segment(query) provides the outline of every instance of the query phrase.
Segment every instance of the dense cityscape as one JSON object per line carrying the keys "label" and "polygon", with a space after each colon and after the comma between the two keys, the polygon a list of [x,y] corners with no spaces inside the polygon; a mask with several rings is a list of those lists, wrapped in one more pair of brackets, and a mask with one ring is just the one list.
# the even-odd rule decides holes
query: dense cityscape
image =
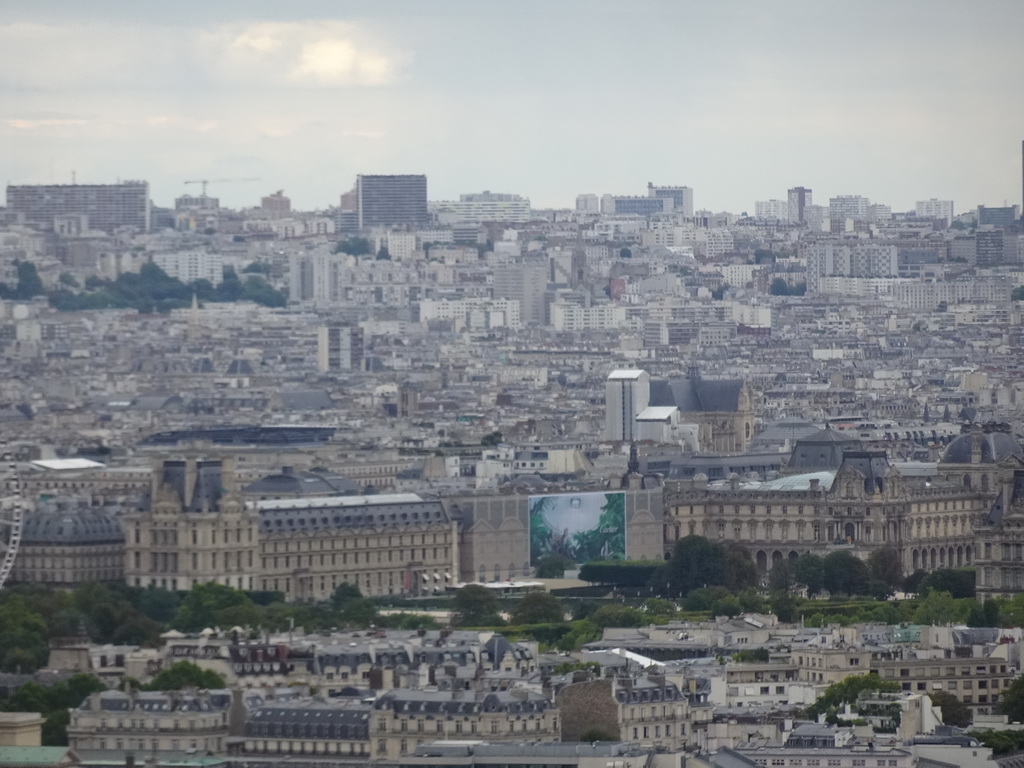
{"label": "dense cityscape", "polygon": [[823,751],[830,765],[858,765],[880,753],[888,765],[965,765],[963,754],[1013,754],[1022,640],[1024,482],[1021,371],[1024,247],[1019,206],[955,209],[953,201],[926,199],[905,213],[857,195],[831,195],[823,205],[799,185],[740,214],[699,210],[699,189],[650,183],[622,195],[581,193],[566,209],[535,209],[523,194],[481,192],[433,202],[425,175],[360,175],[333,207],[297,212],[281,190],[240,211],[221,207],[211,180],[162,207],[151,201],[147,182],[8,186],[3,221],[4,448],[7,453],[2,662],[9,709],[23,710],[24,686],[40,685],[38,714],[11,714],[11,733],[37,731],[65,764],[352,765],[598,764],[809,765]]}
{"label": "dense cityscape", "polygon": [[119,0],[91,4],[7,2],[0,23],[0,463],[0,768],[1024,768],[1024,148],[1018,0],[815,3],[558,2],[182,2],[167,10]]}

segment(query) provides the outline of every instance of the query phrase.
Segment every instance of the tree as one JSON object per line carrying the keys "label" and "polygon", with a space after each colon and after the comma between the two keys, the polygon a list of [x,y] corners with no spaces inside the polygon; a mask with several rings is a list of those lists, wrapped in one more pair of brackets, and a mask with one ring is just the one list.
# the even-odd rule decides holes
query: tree
{"label": "tree", "polygon": [[722,283],[720,286],[712,291],[712,298],[715,300],[720,300],[724,299],[725,293],[730,287],[728,283]]}
{"label": "tree", "polygon": [[391,261],[391,257],[388,249],[386,245],[382,244],[376,256],[376,260],[380,261],[385,260]]}
{"label": "tree", "polygon": [[245,267],[242,271],[248,274],[260,274],[269,276],[271,271],[271,266],[269,262],[255,261]]}
{"label": "tree", "polygon": [[975,569],[940,569],[927,574],[921,581],[917,591],[922,594],[932,591],[945,591],[950,593],[953,597],[958,599],[975,597]]}
{"label": "tree", "polygon": [[1011,296],[1012,301],[1024,301],[1024,286],[1019,286],[1012,289]]}
{"label": "tree", "polygon": [[731,657],[734,662],[739,663],[767,663],[770,659],[770,651],[764,647],[749,649],[742,649],[733,653]]}
{"label": "tree", "polygon": [[372,246],[370,242],[367,238],[359,237],[349,237],[338,242],[334,249],[334,253],[344,253],[354,256],[369,255],[372,251]]}
{"label": "tree", "polygon": [[204,669],[189,661],[179,661],[168,668],[160,671],[151,682],[141,687],[144,691],[158,691],[181,690],[186,688],[209,689],[217,689],[227,687],[223,677],[215,671]]}
{"label": "tree", "polygon": [[845,551],[838,551],[829,554],[822,561],[824,587],[832,594],[857,595],[865,593],[870,579],[868,568],[864,562],[849,552]]}
{"label": "tree", "polygon": [[1007,715],[1011,722],[1019,722],[1024,721],[1024,676],[1018,676],[1004,692],[1000,700],[1000,709],[1002,714]]}
{"label": "tree", "polygon": [[376,623],[378,611],[376,604],[370,599],[360,597],[347,602],[341,610],[339,616],[341,621],[345,626],[355,628],[367,628]]}
{"label": "tree", "polygon": [[154,621],[165,624],[173,620],[181,601],[180,594],[167,590],[154,587],[149,587],[138,592],[135,601],[137,608],[147,617]]}
{"label": "tree", "polygon": [[70,719],[70,709],[80,706],[90,694],[108,690],[102,681],[92,675],[78,674],[65,681],[46,686],[35,683],[28,683],[19,687],[12,696],[0,704],[0,710],[11,712],[38,712],[43,715],[42,746],[64,746],[68,744],[66,729]]}
{"label": "tree", "polygon": [[241,622],[229,620],[233,616],[225,613],[230,609],[241,607],[255,607],[249,597],[244,592],[213,582],[195,585],[183,599],[173,622],[176,628],[183,631],[197,631],[222,625],[229,627]]}
{"label": "tree", "polygon": [[13,298],[18,299],[29,299],[33,297],[44,293],[44,288],[35,266],[32,262],[26,261],[18,261],[16,266],[18,279],[17,286],[15,290]]}
{"label": "tree", "polygon": [[[999,603],[995,599],[990,599],[982,602],[974,602],[970,609],[967,620],[968,627],[997,627],[1001,626],[1001,612]],[[1020,626],[1020,623],[1014,623],[1013,626]]]}
{"label": "tree", "polygon": [[503,433],[499,430],[488,433],[481,438],[481,446],[495,446],[501,443],[503,439]]}
{"label": "tree", "polygon": [[773,612],[781,622],[794,622],[797,618],[797,601],[795,597],[787,592],[777,592],[772,595],[770,603]]}
{"label": "tree", "polygon": [[0,604],[0,671],[9,672],[31,673],[45,664],[48,657],[48,628],[42,616],[32,608],[23,596],[17,595]]}
{"label": "tree", "polygon": [[759,583],[759,575],[749,550],[745,547],[735,542],[731,542],[725,546],[726,566],[724,585],[734,592],[738,592],[753,587],[757,587]]}
{"label": "tree", "polygon": [[602,635],[602,630],[598,625],[589,619],[580,619],[571,623],[569,631],[556,640],[555,644],[558,649],[564,651],[571,651],[578,650],[583,644],[599,640]]}
{"label": "tree", "polygon": [[575,563],[570,559],[562,555],[556,554],[550,554],[543,557],[538,560],[535,568],[535,576],[538,578],[562,578],[566,570],[575,567]]}
{"label": "tree", "polygon": [[620,259],[627,259],[632,258],[632,251],[628,247],[624,247],[620,249],[619,254]]}
{"label": "tree", "polygon": [[902,585],[904,578],[902,564],[898,551],[890,546],[873,551],[868,557],[868,569],[872,579],[883,583],[894,590]]}
{"label": "tree", "polygon": [[677,541],[670,559],[665,565],[666,586],[671,594],[684,595],[697,588],[725,584],[727,571],[727,559],[724,547],[701,536],[691,535]]}
{"label": "tree", "polygon": [[737,597],[731,595],[715,602],[712,606],[711,611],[714,616],[722,616],[733,617],[743,613],[742,605]]}
{"label": "tree", "polygon": [[75,277],[69,272],[61,272],[58,279],[61,284],[73,288],[79,287],[79,284]]}
{"label": "tree", "polygon": [[590,616],[588,620],[600,628],[613,627],[637,627],[644,626],[650,623],[648,616],[640,610],[620,604],[610,604],[601,607]]}
{"label": "tree", "polygon": [[913,616],[913,622],[918,624],[941,625],[961,622],[965,617],[965,612],[949,592],[930,591],[919,604]]}
{"label": "tree", "polygon": [[773,591],[780,592],[787,592],[791,589],[795,582],[794,574],[795,566],[787,560],[782,560],[774,565],[769,574],[769,586]]}
{"label": "tree", "polygon": [[729,590],[720,586],[712,586],[714,587],[702,588],[693,590],[687,594],[683,600],[683,608],[687,611],[711,611],[714,605],[719,601],[726,597],[730,596]]}
{"label": "tree", "polygon": [[767,602],[756,589],[752,587],[748,587],[737,596],[738,600],[743,612],[754,613],[764,613],[768,611],[769,607]]}
{"label": "tree", "polygon": [[876,692],[899,692],[900,684],[894,681],[884,681],[875,674],[852,675],[839,682],[829,685],[822,694],[807,710],[807,714],[810,719],[816,719],[822,714],[833,714],[845,704],[855,704],[860,696],[865,693]]}
{"label": "tree", "polygon": [[772,280],[769,290],[769,293],[774,296],[789,296],[789,285],[785,278],[777,277]]}
{"label": "tree", "polygon": [[458,590],[451,602],[452,622],[453,626],[488,626],[499,625],[503,623],[499,614],[499,602],[493,591],[481,585],[469,584]]}
{"label": "tree", "polygon": [[812,597],[820,593],[824,585],[824,564],[822,558],[813,554],[805,553],[796,560],[793,569],[793,576],[796,582],[806,587],[808,595]]}
{"label": "tree", "polygon": [[358,587],[347,582],[342,582],[333,590],[330,600],[333,607],[339,610],[343,609],[347,603],[353,600],[361,599],[363,597],[361,592]]}
{"label": "tree", "polygon": [[541,591],[534,591],[526,594],[521,598],[511,612],[510,621],[513,625],[563,622],[565,618],[565,610],[560,601],[551,594]]}
{"label": "tree", "polygon": [[918,569],[905,578],[903,584],[903,591],[909,594],[916,594],[920,592],[920,586],[923,581],[928,575],[926,571]]}
{"label": "tree", "polygon": [[938,690],[927,693],[933,704],[940,708],[943,724],[964,728],[970,726],[972,719],[971,710],[956,696],[948,691]]}

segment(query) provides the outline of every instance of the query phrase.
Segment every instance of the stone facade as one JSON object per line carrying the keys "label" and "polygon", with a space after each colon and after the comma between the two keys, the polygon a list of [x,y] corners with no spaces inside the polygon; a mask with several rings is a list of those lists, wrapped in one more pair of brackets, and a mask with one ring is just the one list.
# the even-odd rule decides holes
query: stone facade
{"label": "stone facade", "polygon": [[79,707],[72,710],[68,731],[69,744],[73,750],[110,750],[142,754],[165,752],[224,752],[229,731],[233,698],[231,690],[212,691],[148,692],[131,692],[109,691],[93,694]]}
{"label": "stone facade", "polygon": [[370,740],[372,757],[378,760],[395,760],[412,753],[420,744],[437,740],[455,739],[486,740],[491,742],[538,741],[558,740],[560,712],[545,696],[522,689],[515,689],[507,692],[440,692],[397,690],[385,693],[374,702],[370,718]]}
{"label": "stone facade", "polygon": [[454,579],[458,557],[458,529],[439,501],[425,500],[413,494],[390,494],[373,496],[325,497],[255,502],[260,519],[260,588],[283,592],[288,600],[322,600],[328,598],[340,583],[355,584],[365,595],[423,595],[443,591]]}
{"label": "stone facade", "polygon": [[641,677],[611,678],[573,683],[562,689],[555,698],[562,716],[561,737],[563,741],[593,740],[593,735],[587,733],[596,730],[609,738],[625,740],[642,746],[681,749],[688,743],[688,730],[692,725],[689,701],[674,683],[668,682],[663,676],[650,675]]}
{"label": "stone facade", "polygon": [[125,514],[123,520],[126,536],[125,579],[130,586],[151,586],[186,591],[196,584],[214,582],[241,589],[259,589],[257,574],[259,566],[259,516],[255,510],[247,507],[237,490],[231,459],[203,460],[190,457],[184,460],[164,459],[154,473],[149,497],[142,509]]}
{"label": "stone facade", "polygon": [[118,582],[124,578],[124,535],[117,517],[117,509],[92,508],[86,500],[73,498],[41,502],[34,513],[28,516],[23,525],[21,543],[11,576],[11,583],[40,583],[55,587],[69,587],[89,582]]}
{"label": "stone facade", "polygon": [[[666,519],[666,552],[677,539],[694,534],[725,543],[738,543],[749,549],[760,571],[766,572],[776,563],[809,552],[821,555],[844,548],[865,559],[875,548],[892,547],[899,553],[905,572],[972,566],[979,557],[978,531],[988,517],[1001,488],[1011,481],[1012,471],[977,449],[964,463],[960,454],[966,441],[980,442],[978,433],[962,436],[949,445],[942,461],[924,474],[907,473],[898,465],[890,464],[883,451],[842,450],[840,466],[752,485],[734,477],[728,483],[708,484],[703,478],[672,484]],[[1020,450],[1006,443],[1001,452]],[[1004,534],[991,527],[989,536]]]}

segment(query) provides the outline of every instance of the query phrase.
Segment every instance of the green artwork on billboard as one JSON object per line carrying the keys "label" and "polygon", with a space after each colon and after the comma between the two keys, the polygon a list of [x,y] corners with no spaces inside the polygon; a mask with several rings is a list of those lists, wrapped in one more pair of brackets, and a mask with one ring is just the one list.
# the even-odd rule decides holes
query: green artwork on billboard
{"label": "green artwork on billboard", "polygon": [[531,564],[550,554],[563,555],[580,564],[594,560],[625,560],[625,496],[622,492],[608,493],[557,494],[529,497]]}

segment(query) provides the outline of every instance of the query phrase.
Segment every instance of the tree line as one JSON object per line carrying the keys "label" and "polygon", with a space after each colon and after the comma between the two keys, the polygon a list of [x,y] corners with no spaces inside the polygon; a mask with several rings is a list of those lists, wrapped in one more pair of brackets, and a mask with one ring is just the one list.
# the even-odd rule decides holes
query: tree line
{"label": "tree line", "polygon": [[65,285],[47,294],[51,305],[60,311],[77,311],[94,309],[133,308],[144,314],[165,313],[190,306],[194,294],[200,302],[227,302],[250,301],[269,307],[283,307],[288,301],[282,292],[274,288],[259,274],[247,267],[243,281],[232,267],[225,267],[222,282],[215,287],[209,280],[200,279],[187,284],[168,275],[155,263],[142,264],[139,273],[124,272],[113,281],[92,277],[87,280],[83,289],[77,291]]}

